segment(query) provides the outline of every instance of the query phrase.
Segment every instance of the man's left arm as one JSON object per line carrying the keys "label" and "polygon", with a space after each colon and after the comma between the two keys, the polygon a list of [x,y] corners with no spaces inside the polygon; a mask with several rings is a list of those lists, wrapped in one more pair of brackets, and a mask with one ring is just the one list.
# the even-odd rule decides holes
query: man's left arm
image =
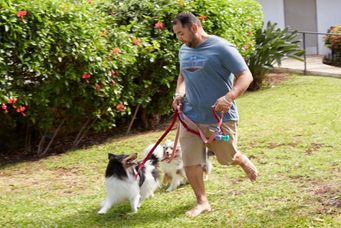
{"label": "man's left arm", "polygon": [[232,101],[234,100],[243,94],[247,89],[253,80],[253,79],[252,75],[249,69],[248,69],[244,71],[234,76],[236,76],[236,81],[235,79],[234,85],[231,91],[228,92],[225,96],[226,100],[230,100]]}
{"label": "man's left arm", "polygon": [[215,104],[215,111],[218,112],[228,112],[228,111],[232,105],[233,101],[243,94],[247,89],[253,80],[252,74],[251,73],[249,69],[247,69],[236,75],[234,76],[236,77],[233,88],[224,96],[219,98]]}

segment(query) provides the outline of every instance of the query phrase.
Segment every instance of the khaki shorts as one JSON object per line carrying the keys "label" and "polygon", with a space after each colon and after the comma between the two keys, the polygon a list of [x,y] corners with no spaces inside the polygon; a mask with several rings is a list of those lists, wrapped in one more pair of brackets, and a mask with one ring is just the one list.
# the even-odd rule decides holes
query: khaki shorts
{"label": "khaki shorts", "polygon": [[[237,148],[237,121],[229,121],[223,123],[222,127],[227,133],[230,137],[229,141],[214,141],[208,144],[205,144],[200,137],[190,132],[180,123],[180,134],[179,138],[181,147],[184,166],[202,165],[205,164],[207,155],[206,154],[206,148],[214,153],[219,163],[225,165],[230,165],[232,162],[234,157],[238,151]],[[197,124],[196,126],[190,123],[186,122],[187,126],[192,129],[197,131],[198,126],[206,136],[207,138],[214,133],[208,130],[208,126],[216,126],[216,124]]]}

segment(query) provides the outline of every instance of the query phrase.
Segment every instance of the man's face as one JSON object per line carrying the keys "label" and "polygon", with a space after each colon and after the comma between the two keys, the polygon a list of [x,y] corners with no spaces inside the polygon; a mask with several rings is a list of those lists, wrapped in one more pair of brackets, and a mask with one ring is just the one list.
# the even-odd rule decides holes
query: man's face
{"label": "man's face", "polygon": [[178,40],[187,45],[187,46],[192,48],[195,47],[197,38],[196,37],[194,32],[192,28],[193,26],[191,28],[185,27],[183,27],[181,23],[177,23],[176,25],[173,25],[173,30]]}

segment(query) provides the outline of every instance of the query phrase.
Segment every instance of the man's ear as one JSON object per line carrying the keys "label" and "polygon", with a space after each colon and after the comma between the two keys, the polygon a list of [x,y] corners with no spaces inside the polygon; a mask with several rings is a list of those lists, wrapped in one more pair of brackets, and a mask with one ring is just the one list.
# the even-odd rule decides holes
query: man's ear
{"label": "man's ear", "polygon": [[199,29],[199,26],[197,24],[193,23],[192,22],[191,28],[194,33],[197,33]]}

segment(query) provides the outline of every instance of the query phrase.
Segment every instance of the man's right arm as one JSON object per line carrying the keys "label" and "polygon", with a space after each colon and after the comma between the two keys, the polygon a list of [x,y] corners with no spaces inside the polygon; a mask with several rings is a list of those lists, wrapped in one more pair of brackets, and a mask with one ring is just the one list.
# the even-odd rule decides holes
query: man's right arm
{"label": "man's right arm", "polygon": [[177,80],[177,84],[174,97],[173,100],[172,106],[175,111],[176,109],[176,107],[182,103],[184,95],[185,95],[185,83],[183,75],[180,73]]}
{"label": "man's right arm", "polygon": [[177,80],[177,85],[175,94],[179,94],[178,95],[184,96],[185,92],[185,87],[184,78],[182,74],[180,73]]}

